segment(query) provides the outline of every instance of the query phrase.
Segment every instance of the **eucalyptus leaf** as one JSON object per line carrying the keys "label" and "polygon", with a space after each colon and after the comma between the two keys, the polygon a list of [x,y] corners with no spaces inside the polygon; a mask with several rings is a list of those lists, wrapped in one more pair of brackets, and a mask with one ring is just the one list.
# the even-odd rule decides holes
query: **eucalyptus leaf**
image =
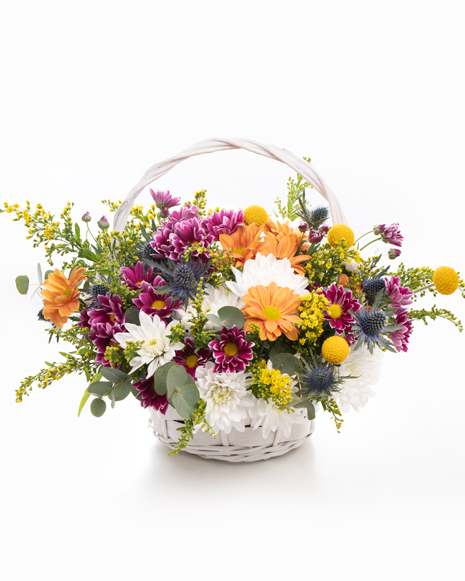
{"label": "eucalyptus leaf", "polygon": [[294,405],[295,408],[305,408],[307,411],[307,418],[312,421],[315,417],[315,410],[314,405],[310,402],[306,400],[303,400]]}
{"label": "eucalyptus leaf", "polygon": [[78,413],[78,417],[79,417],[86,403],[90,396],[90,394],[87,389],[86,389],[82,398],[79,405]]}
{"label": "eucalyptus leaf", "polygon": [[47,270],[45,273],[44,278],[46,280],[48,279],[49,275],[53,273],[55,271],[51,270]]}
{"label": "eucalyptus leaf", "polygon": [[131,385],[131,380],[127,380],[127,381],[115,385],[114,389],[112,392],[116,401],[121,401],[125,399],[129,394],[131,391],[132,383]]}
{"label": "eucalyptus leaf", "polygon": [[225,306],[218,310],[218,317],[223,321],[223,326],[229,329],[235,325],[239,330],[244,326],[245,320],[244,315],[239,308],[229,306]]}
{"label": "eucalyptus leaf", "polygon": [[166,394],[167,390],[167,375],[169,371],[170,371],[172,367],[177,365],[177,362],[171,361],[157,368],[154,375],[154,387],[157,394],[162,395]]}
{"label": "eucalyptus leaf", "polygon": [[20,294],[26,295],[28,291],[29,285],[29,280],[28,276],[24,275],[20,275],[15,279],[16,287]]}
{"label": "eucalyptus leaf", "polygon": [[289,353],[279,353],[271,358],[270,354],[270,358],[273,364],[273,368],[281,371],[281,373],[290,375],[291,376],[299,373],[303,370],[303,366],[300,360],[296,358],[296,357]]}
{"label": "eucalyptus leaf", "polygon": [[106,404],[104,400],[96,398],[91,403],[90,409],[92,414],[96,417],[100,417],[105,413],[106,409]]}
{"label": "eucalyptus leaf", "polygon": [[209,313],[208,313],[205,315],[207,319],[223,328],[223,323],[221,319],[217,316],[213,314]]}
{"label": "eucalyptus leaf", "polygon": [[126,310],[124,314],[125,318],[125,323],[134,324],[140,326],[140,310],[136,308],[131,307]]}
{"label": "eucalyptus leaf", "polygon": [[189,419],[195,410],[200,398],[199,392],[192,377],[188,374],[182,366],[176,365],[169,370],[167,377],[167,394],[168,400],[174,407],[182,418]]}
{"label": "eucalyptus leaf", "polygon": [[124,373],[118,369],[115,369],[107,367],[102,367],[100,370],[101,375],[110,382],[115,383],[119,383],[122,381],[131,380],[130,376]]}
{"label": "eucalyptus leaf", "polygon": [[42,269],[40,263],[38,263],[37,266],[37,271],[39,283],[42,284],[43,282],[43,278]]}
{"label": "eucalyptus leaf", "polygon": [[115,407],[115,401],[116,403],[114,391],[115,390],[111,390],[109,397],[111,401],[111,408],[114,409]]}
{"label": "eucalyptus leaf", "polygon": [[273,358],[278,355],[284,353],[288,353],[292,354],[293,352],[290,346],[283,342],[274,342],[274,343],[270,351],[269,357],[272,362],[273,362]]}
{"label": "eucalyptus leaf", "polygon": [[88,390],[90,394],[95,395],[99,397],[103,397],[107,395],[111,392],[113,388],[113,384],[109,382],[99,381],[92,383],[88,386],[87,390]]}

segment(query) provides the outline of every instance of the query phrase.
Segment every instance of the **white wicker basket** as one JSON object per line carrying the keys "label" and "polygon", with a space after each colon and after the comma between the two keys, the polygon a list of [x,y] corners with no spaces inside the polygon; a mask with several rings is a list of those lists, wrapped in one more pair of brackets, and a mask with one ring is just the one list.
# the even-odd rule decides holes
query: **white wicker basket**
{"label": "white wicker basket", "polygon": [[[301,175],[326,199],[329,205],[333,223],[338,224],[346,223],[342,210],[336,197],[315,169],[309,163],[290,152],[272,145],[266,145],[247,139],[225,139],[213,138],[196,143],[190,148],[171,158],[156,164],[147,171],[136,186],[131,190],[116,213],[113,226],[115,230],[122,230],[126,225],[130,211],[134,202],[143,189],[165,174],[178,164],[193,156],[225,150],[242,149],[282,162]],[[232,462],[251,462],[279,456],[302,445],[314,430],[314,421],[309,421],[303,424],[294,424],[289,437],[284,437],[280,429],[264,438],[260,427],[254,430],[249,424],[242,433],[232,429],[229,435],[220,431],[215,439],[199,430],[184,451],[208,459],[214,459]],[[155,436],[172,450],[181,435],[177,430],[184,421],[170,405],[165,416],[151,408],[149,424]]]}

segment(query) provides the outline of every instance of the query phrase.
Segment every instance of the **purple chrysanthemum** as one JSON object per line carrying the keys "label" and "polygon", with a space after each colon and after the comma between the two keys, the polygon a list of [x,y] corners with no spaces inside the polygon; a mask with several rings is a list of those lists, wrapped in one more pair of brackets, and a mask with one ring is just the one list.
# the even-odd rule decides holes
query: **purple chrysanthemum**
{"label": "purple chrysanthemum", "polygon": [[173,207],[180,205],[181,198],[176,198],[171,195],[169,191],[165,192],[160,191],[154,192],[154,190],[150,189],[151,194],[154,201],[158,209],[163,210],[168,210]]}
{"label": "purple chrysanthemum", "polygon": [[[194,206],[183,213],[184,208],[172,213],[169,219],[161,224],[159,228],[153,235],[153,240],[151,243],[153,250],[153,257],[160,259],[169,259],[177,262],[181,261],[186,250],[194,243],[206,249],[211,245],[214,240],[214,236],[208,230],[207,223],[207,219],[201,219],[197,214],[198,209]],[[208,261],[208,253],[201,253],[200,257],[203,262]],[[180,220],[176,222],[171,221],[174,214],[180,214]],[[195,257],[200,255],[197,251],[190,255]],[[191,214],[195,207],[195,214]]]}
{"label": "purple chrysanthemum", "polygon": [[155,286],[153,282],[156,276],[151,266],[145,273],[144,266],[141,262],[137,262],[134,266],[126,267],[122,267],[120,270],[121,276],[121,280],[122,284],[126,285],[132,290],[139,290],[141,286],[144,281]]}
{"label": "purple chrysanthemum", "polygon": [[223,328],[219,340],[214,340],[209,343],[209,347],[212,349],[215,362],[214,372],[222,372],[226,373],[243,372],[253,358],[252,348],[255,344],[252,342],[247,342],[245,331],[240,331],[235,324],[231,329]]}
{"label": "purple chrysanthemum", "polygon": [[185,347],[182,351],[177,351],[173,361],[184,367],[187,372],[195,379],[196,370],[200,367],[203,367],[208,360],[211,354],[210,350],[206,348],[201,348],[196,351],[196,346],[188,337],[185,341]]}
{"label": "purple chrysanthemum", "polygon": [[215,240],[218,241],[221,234],[231,235],[237,230],[238,226],[243,224],[244,215],[243,210],[236,211],[234,210],[222,210],[219,212],[214,212],[206,219],[206,223],[209,233],[213,235]]}
{"label": "purple chrysanthemum", "polygon": [[387,227],[385,224],[375,226],[374,231],[375,235],[380,235],[383,241],[392,245],[402,247],[403,237],[400,231],[398,223],[394,223]]}
{"label": "purple chrysanthemum", "polygon": [[386,280],[386,291],[391,301],[392,306],[396,308],[406,306],[412,304],[413,301],[411,300],[414,294],[409,288],[400,286],[400,281],[399,277],[393,276],[388,280]]}
{"label": "purple chrysanthemum", "polygon": [[88,310],[88,314],[90,326],[92,328],[97,324],[111,324],[124,325],[124,320],[123,305],[121,297],[117,295],[111,295],[111,293],[107,293],[106,295],[98,295],[98,306]]}
{"label": "purple chrysanthemum", "polygon": [[149,315],[157,314],[160,318],[164,320],[171,316],[172,312],[180,308],[182,303],[181,299],[177,301],[172,301],[169,294],[158,294],[154,287],[161,286],[166,286],[166,282],[158,276],[154,280],[152,286],[145,282],[142,282],[142,292],[136,297],[132,299],[135,306],[143,312]]}
{"label": "purple chrysanthemum", "polygon": [[352,295],[352,291],[346,289],[342,286],[337,287],[334,283],[324,293],[326,298],[330,301],[330,305],[328,306],[324,316],[325,320],[329,321],[330,326],[339,334],[345,332],[350,333],[352,329],[352,324],[354,323],[354,319],[349,311],[356,312],[360,309],[361,305]]}
{"label": "purple chrysanthemum", "polygon": [[138,391],[141,398],[141,406],[145,408],[151,407],[165,415],[168,405],[168,403],[166,395],[160,395],[155,391],[154,382],[154,376],[153,376],[133,383],[133,387]]}
{"label": "purple chrysanthemum", "polygon": [[392,333],[390,338],[395,347],[398,352],[402,351],[407,352],[408,348],[409,337],[411,333],[413,325],[407,310],[403,308],[398,308],[395,313],[396,321],[396,325],[403,325],[402,329],[397,330]]}
{"label": "purple chrysanthemum", "polygon": [[88,333],[88,338],[97,348],[96,363],[105,367],[109,367],[113,365],[104,358],[107,347],[113,344],[119,347],[119,343],[114,338],[115,334],[127,331],[123,325],[112,323],[96,323]]}

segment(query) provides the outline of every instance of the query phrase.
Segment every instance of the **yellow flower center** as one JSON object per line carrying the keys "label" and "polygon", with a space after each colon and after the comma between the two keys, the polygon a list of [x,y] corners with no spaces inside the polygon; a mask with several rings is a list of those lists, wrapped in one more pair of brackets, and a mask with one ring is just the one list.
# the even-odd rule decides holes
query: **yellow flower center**
{"label": "yellow flower center", "polygon": [[236,344],[231,342],[230,342],[226,344],[223,351],[224,351],[225,355],[230,356],[235,356],[238,352],[238,348]]}
{"label": "yellow flower center", "polygon": [[142,281],[138,282],[133,283],[137,286],[141,286],[142,282]]}
{"label": "yellow flower center", "polygon": [[157,310],[161,310],[165,305],[165,303],[163,301],[159,300],[155,300],[152,304],[152,308],[156,309]]}
{"label": "yellow flower center", "polygon": [[267,318],[268,320],[272,321],[276,321],[280,319],[281,318],[281,314],[277,308],[270,306],[263,308],[262,312]]}
{"label": "yellow flower center", "polygon": [[327,311],[330,317],[334,319],[338,319],[342,316],[343,312],[341,306],[338,304],[332,304],[328,307]]}
{"label": "yellow flower center", "polygon": [[70,296],[70,289],[68,288],[63,291],[63,295],[68,296]]}
{"label": "yellow flower center", "polygon": [[243,255],[243,247],[239,247],[235,249],[234,248],[234,253],[238,254]]}
{"label": "yellow flower center", "polygon": [[198,357],[197,355],[193,354],[186,358],[186,363],[187,367],[191,369],[195,367],[199,358]]}
{"label": "yellow flower center", "polygon": [[110,314],[110,321],[114,322],[115,318],[115,315],[114,314]]}

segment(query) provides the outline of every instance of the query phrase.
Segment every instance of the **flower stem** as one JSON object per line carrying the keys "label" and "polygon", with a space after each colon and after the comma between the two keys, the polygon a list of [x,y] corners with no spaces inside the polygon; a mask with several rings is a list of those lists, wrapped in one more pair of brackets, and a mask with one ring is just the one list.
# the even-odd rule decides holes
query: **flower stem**
{"label": "flower stem", "polygon": [[371,230],[366,233],[362,235],[356,240],[355,240],[354,244],[356,243],[362,238],[373,232],[373,230]]}
{"label": "flower stem", "polygon": [[361,251],[368,246],[373,243],[382,239],[383,238],[379,237],[375,239],[368,243],[359,250],[360,251]]}
{"label": "flower stem", "polygon": [[430,283],[432,284],[427,285],[413,291],[414,294],[420,293],[424,291],[434,287],[435,286],[434,283]]}

